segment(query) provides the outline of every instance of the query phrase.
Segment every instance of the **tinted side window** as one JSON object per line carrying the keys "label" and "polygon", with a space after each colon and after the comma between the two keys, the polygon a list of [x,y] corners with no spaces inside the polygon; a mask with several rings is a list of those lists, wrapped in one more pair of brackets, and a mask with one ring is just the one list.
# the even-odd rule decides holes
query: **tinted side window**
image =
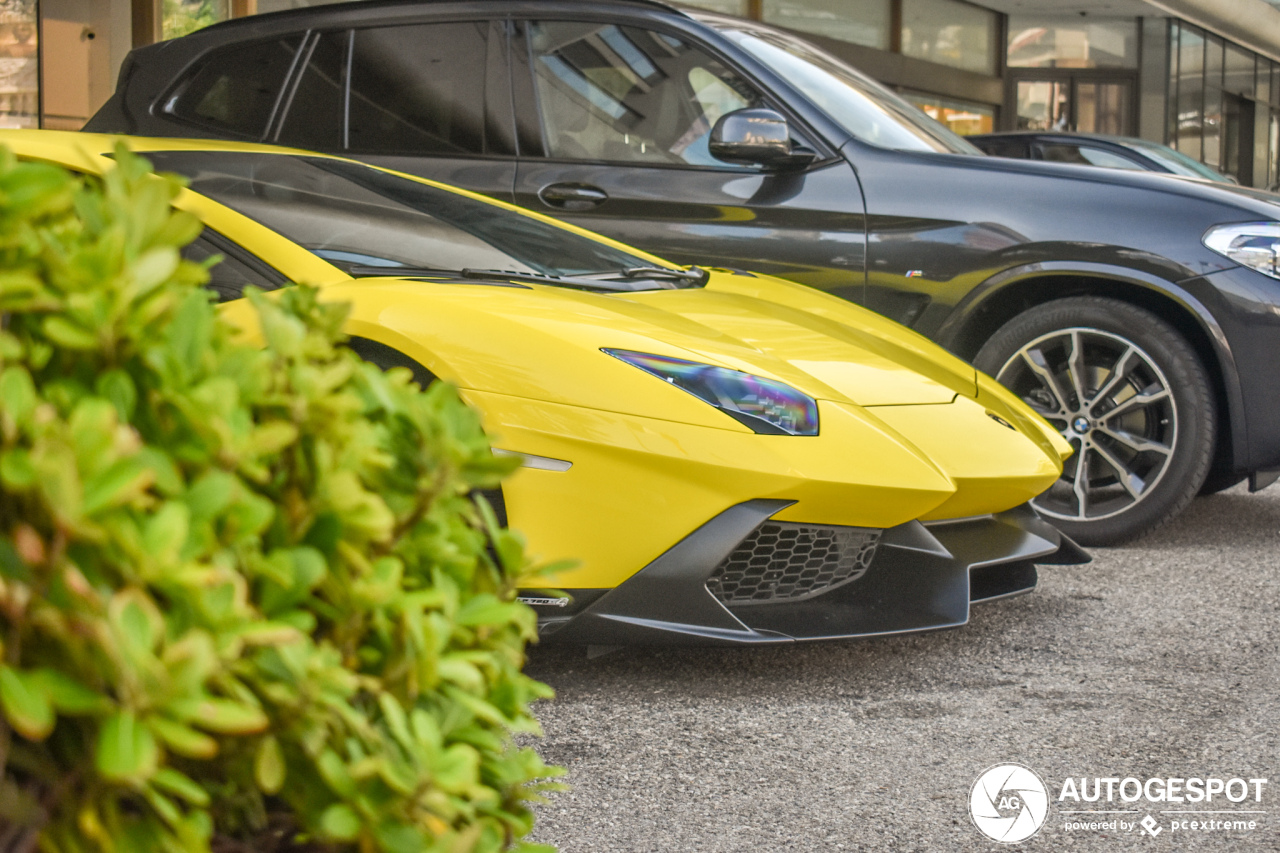
{"label": "tinted side window", "polygon": [[485,154],[494,146],[486,141],[484,118],[488,21],[417,25],[357,30],[354,34],[350,84],[349,149],[367,153],[450,153]]}
{"label": "tinted side window", "polygon": [[301,35],[248,44],[239,44],[214,51],[204,59],[182,87],[177,97],[167,109],[176,116],[236,135],[258,139],[264,135],[278,96],[302,40]]}
{"label": "tinted side window", "polygon": [[1110,168],[1137,170],[1144,170],[1143,166],[1132,159],[1105,149],[1084,145],[1068,143],[1040,143],[1039,148],[1042,159],[1047,161],[1072,163]]}
{"label": "tinted side window", "polygon": [[219,303],[242,298],[245,286],[254,286],[266,290],[275,290],[282,284],[283,280],[278,274],[267,270],[264,265],[234,256],[228,240],[215,232],[206,229],[203,233],[182,250],[182,256],[191,261],[202,262],[211,257],[221,256],[221,260],[210,269],[210,280],[206,287],[216,293]]}
{"label": "tinted side window", "polygon": [[542,22],[529,25],[530,58],[548,156],[555,158],[725,166],[707,151],[711,128],[722,114],[761,103],[758,93],[731,69],[684,41],[662,33],[617,25],[569,22]]}
{"label": "tinted side window", "polygon": [[346,67],[346,55],[350,34],[345,32],[323,34],[317,39],[288,105],[284,120],[276,137],[280,143],[313,150],[336,151],[343,149],[344,86]]}
{"label": "tinted side window", "polygon": [[1029,159],[1027,143],[1021,140],[984,140],[973,143],[990,156],[1021,159]]}

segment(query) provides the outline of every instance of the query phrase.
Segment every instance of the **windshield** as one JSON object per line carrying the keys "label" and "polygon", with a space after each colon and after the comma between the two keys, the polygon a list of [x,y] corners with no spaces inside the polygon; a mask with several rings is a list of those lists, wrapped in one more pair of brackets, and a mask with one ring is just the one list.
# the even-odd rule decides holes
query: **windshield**
{"label": "windshield", "polygon": [[1228,177],[1180,152],[1162,145],[1133,140],[1126,143],[1147,156],[1179,175],[1226,183],[1233,183]]}
{"label": "windshield", "polygon": [[769,67],[795,87],[857,139],[889,149],[968,154],[982,154],[979,150],[880,84],[805,41],[771,29],[739,25],[726,19],[715,18],[706,20],[729,39]]}
{"label": "windshield", "polygon": [[191,189],[259,222],[342,269],[368,275],[370,268],[384,269],[394,275],[398,269],[495,270],[551,276],[596,275],[637,268],[654,268],[653,262],[514,211],[356,163],[323,158],[264,153],[171,151],[146,153],[157,169],[188,177]]}

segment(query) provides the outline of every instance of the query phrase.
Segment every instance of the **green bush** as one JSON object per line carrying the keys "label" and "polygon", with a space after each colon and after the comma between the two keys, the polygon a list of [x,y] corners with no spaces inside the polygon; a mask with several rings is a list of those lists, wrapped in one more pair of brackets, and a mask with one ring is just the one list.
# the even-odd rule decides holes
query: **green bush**
{"label": "green bush", "polygon": [[157,851],[347,846],[363,851],[482,851],[524,848],[538,794],[559,771],[513,743],[512,733],[537,731],[528,705],[551,691],[521,673],[525,643],[535,636],[534,614],[513,598],[526,564],[520,541],[468,495],[498,483],[511,461],[493,457],[475,416],[444,383],[421,393],[403,368],[383,374],[338,345],[345,308],[320,303],[313,288],[291,287],[272,299],[253,293],[267,348],[239,341],[199,286],[208,274],[177,252],[201,230],[194,218],[171,208],[179,183],[153,176],[147,163],[120,148],[117,168],[99,182],[0,153],[0,704],[0,851]]}

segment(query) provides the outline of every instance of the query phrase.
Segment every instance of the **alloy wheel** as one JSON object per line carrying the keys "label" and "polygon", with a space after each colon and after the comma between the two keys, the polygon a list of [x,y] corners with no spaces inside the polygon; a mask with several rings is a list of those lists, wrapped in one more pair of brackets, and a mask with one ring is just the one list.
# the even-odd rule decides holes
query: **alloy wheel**
{"label": "alloy wheel", "polygon": [[1071,327],[1041,335],[1020,348],[1004,363],[996,379],[1012,390],[1058,430],[1076,451],[1066,462],[1062,478],[1032,503],[1042,514],[1065,521],[1086,522],[1112,517],[1131,510],[1151,495],[1168,470],[1178,435],[1178,406],[1167,377],[1155,360],[1138,345],[1119,335],[1093,328]]}

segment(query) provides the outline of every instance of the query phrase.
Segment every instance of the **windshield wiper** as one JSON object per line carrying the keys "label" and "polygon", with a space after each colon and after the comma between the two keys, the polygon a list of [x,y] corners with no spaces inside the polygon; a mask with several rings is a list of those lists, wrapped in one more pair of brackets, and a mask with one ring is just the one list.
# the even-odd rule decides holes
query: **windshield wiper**
{"label": "windshield wiper", "polygon": [[628,281],[614,282],[606,280],[555,276],[538,273],[503,270],[464,268],[460,270],[452,270],[424,267],[402,266],[391,267],[362,265],[348,265],[345,270],[353,277],[432,277],[479,280],[498,283],[525,282],[611,292],[633,292],[638,289]]}
{"label": "windshield wiper", "polygon": [[687,270],[641,266],[626,268],[619,271],[620,275],[628,279],[644,277],[645,278],[665,278],[689,282],[696,285],[705,284],[709,277],[708,271],[697,266],[692,266]]}
{"label": "windshield wiper", "polygon": [[464,268],[460,272],[464,278],[491,280],[504,280],[545,284],[582,289],[616,292],[633,292],[638,289],[627,282],[611,282],[607,280],[566,276],[557,276],[532,272],[521,272],[501,270]]}

